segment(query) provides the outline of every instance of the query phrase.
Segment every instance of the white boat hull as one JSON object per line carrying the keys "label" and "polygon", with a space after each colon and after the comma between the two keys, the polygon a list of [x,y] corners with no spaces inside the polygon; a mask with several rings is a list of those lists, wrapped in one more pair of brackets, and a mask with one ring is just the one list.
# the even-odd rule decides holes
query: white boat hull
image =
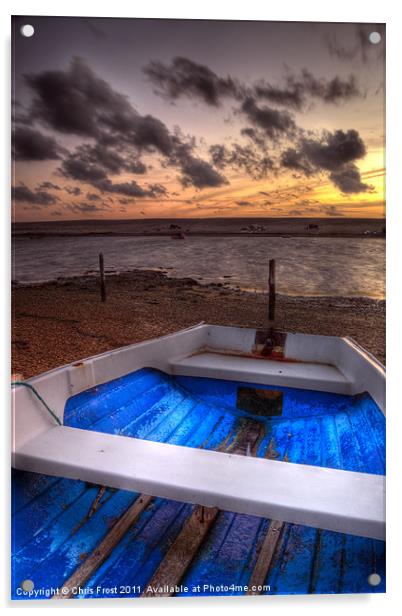
{"label": "white boat hull", "polygon": [[[56,425],[39,400],[26,387],[14,387],[13,466],[18,469],[88,481],[99,484],[197,504],[379,539],[385,538],[384,490],[385,476],[375,475],[243,456],[148,441]],[[158,339],[126,347],[62,367],[28,380],[62,422],[66,400],[71,396],[144,367],[152,367],[174,375],[204,376],[222,379],[353,395],[367,391],[384,413],[385,372],[381,365],[350,339],[294,334],[287,334],[284,349],[285,361],[258,359],[255,352],[256,330],[201,325]]]}

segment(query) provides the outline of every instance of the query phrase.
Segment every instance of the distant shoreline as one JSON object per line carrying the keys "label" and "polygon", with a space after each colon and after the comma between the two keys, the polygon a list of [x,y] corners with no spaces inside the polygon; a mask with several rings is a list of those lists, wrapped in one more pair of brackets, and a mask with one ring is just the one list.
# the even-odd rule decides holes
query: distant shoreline
{"label": "distant shoreline", "polygon": [[385,219],[311,218],[246,218],[182,219],[178,218],[154,219],[149,218],[126,220],[87,220],[32,222],[28,223],[17,222],[12,225],[13,239],[24,238],[34,239],[52,237],[165,237],[180,238],[243,237],[259,238],[263,237],[308,238],[322,237],[331,238],[385,238]]}
{"label": "distant shoreline", "polygon": [[[346,238],[385,239],[385,234],[376,232],[368,233],[349,233],[345,232],[339,233],[298,233],[296,232],[287,234],[279,232],[221,232],[215,231],[195,232],[189,231],[184,233],[186,237],[270,237],[295,238],[293,237],[311,238]],[[39,232],[12,232],[12,238],[42,239],[52,237],[169,237],[174,239],[177,234],[170,232],[147,232],[138,233],[132,232],[101,232],[53,232],[49,233]]]}

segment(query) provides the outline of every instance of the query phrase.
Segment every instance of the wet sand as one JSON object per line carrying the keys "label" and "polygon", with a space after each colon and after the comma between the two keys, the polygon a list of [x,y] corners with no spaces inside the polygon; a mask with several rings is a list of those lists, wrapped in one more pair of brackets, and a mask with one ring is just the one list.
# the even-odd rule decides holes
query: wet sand
{"label": "wet sand", "polygon": [[[31,286],[14,286],[12,293],[12,371],[26,378],[67,363],[115,348],[173,332],[203,321],[213,324],[258,327],[267,327],[267,296],[233,289],[220,284],[204,286],[191,279],[172,279],[159,272],[137,271],[107,278],[107,302],[101,303],[98,280],[87,277],[74,278]],[[361,298],[300,298],[278,295],[276,304],[277,328],[287,331],[352,337],[385,364],[385,302]]]}

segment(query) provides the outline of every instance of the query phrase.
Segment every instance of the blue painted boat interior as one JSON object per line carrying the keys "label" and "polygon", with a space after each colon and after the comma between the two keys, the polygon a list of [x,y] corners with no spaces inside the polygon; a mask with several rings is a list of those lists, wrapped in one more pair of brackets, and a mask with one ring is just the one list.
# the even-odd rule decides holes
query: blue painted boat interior
{"label": "blue painted boat interior", "polygon": [[[228,451],[236,445],[236,437],[247,425],[259,433],[251,451],[246,447],[243,453],[292,462],[385,475],[385,422],[383,414],[367,393],[355,397],[306,390],[254,385],[258,388],[283,391],[282,415],[271,417],[254,416],[236,408],[237,388],[251,384],[228,381],[168,375],[154,369],[145,368],[71,397],[66,404],[63,422],[69,426],[192,447]],[[100,487],[79,481],[13,470],[12,598],[22,598],[17,589],[24,580],[33,580],[36,587],[60,587],[98,545],[139,494],[108,488],[100,493]],[[344,593],[385,592],[385,542],[291,524],[285,524],[265,581],[270,587],[266,594]],[[85,585],[88,599],[100,597],[96,587],[146,586],[193,511],[194,506],[155,497]],[[245,586],[249,581],[271,520],[251,516],[220,511],[180,583],[190,588],[199,584],[226,585],[228,590],[217,594],[234,595],[244,593],[230,585]],[[378,572],[382,583],[374,587],[368,584],[368,575]],[[119,596],[138,597],[137,590]],[[200,590],[196,595],[209,594]]]}

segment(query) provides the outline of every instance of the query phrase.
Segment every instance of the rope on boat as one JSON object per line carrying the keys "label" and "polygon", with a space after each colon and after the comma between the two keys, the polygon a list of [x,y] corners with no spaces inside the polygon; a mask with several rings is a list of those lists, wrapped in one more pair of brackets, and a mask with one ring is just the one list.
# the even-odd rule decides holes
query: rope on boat
{"label": "rope on boat", "polygon": [[61,426],[62,424],[60,420],[47,404],[45,401],[35,388],[30,384],[26,382],[20,381],[15,381],[10,384],[13,386],[22,386],[26,387],[31,390],[34,394],[39,400],[41,402],[48,412],[57,423],[57,424]]}

